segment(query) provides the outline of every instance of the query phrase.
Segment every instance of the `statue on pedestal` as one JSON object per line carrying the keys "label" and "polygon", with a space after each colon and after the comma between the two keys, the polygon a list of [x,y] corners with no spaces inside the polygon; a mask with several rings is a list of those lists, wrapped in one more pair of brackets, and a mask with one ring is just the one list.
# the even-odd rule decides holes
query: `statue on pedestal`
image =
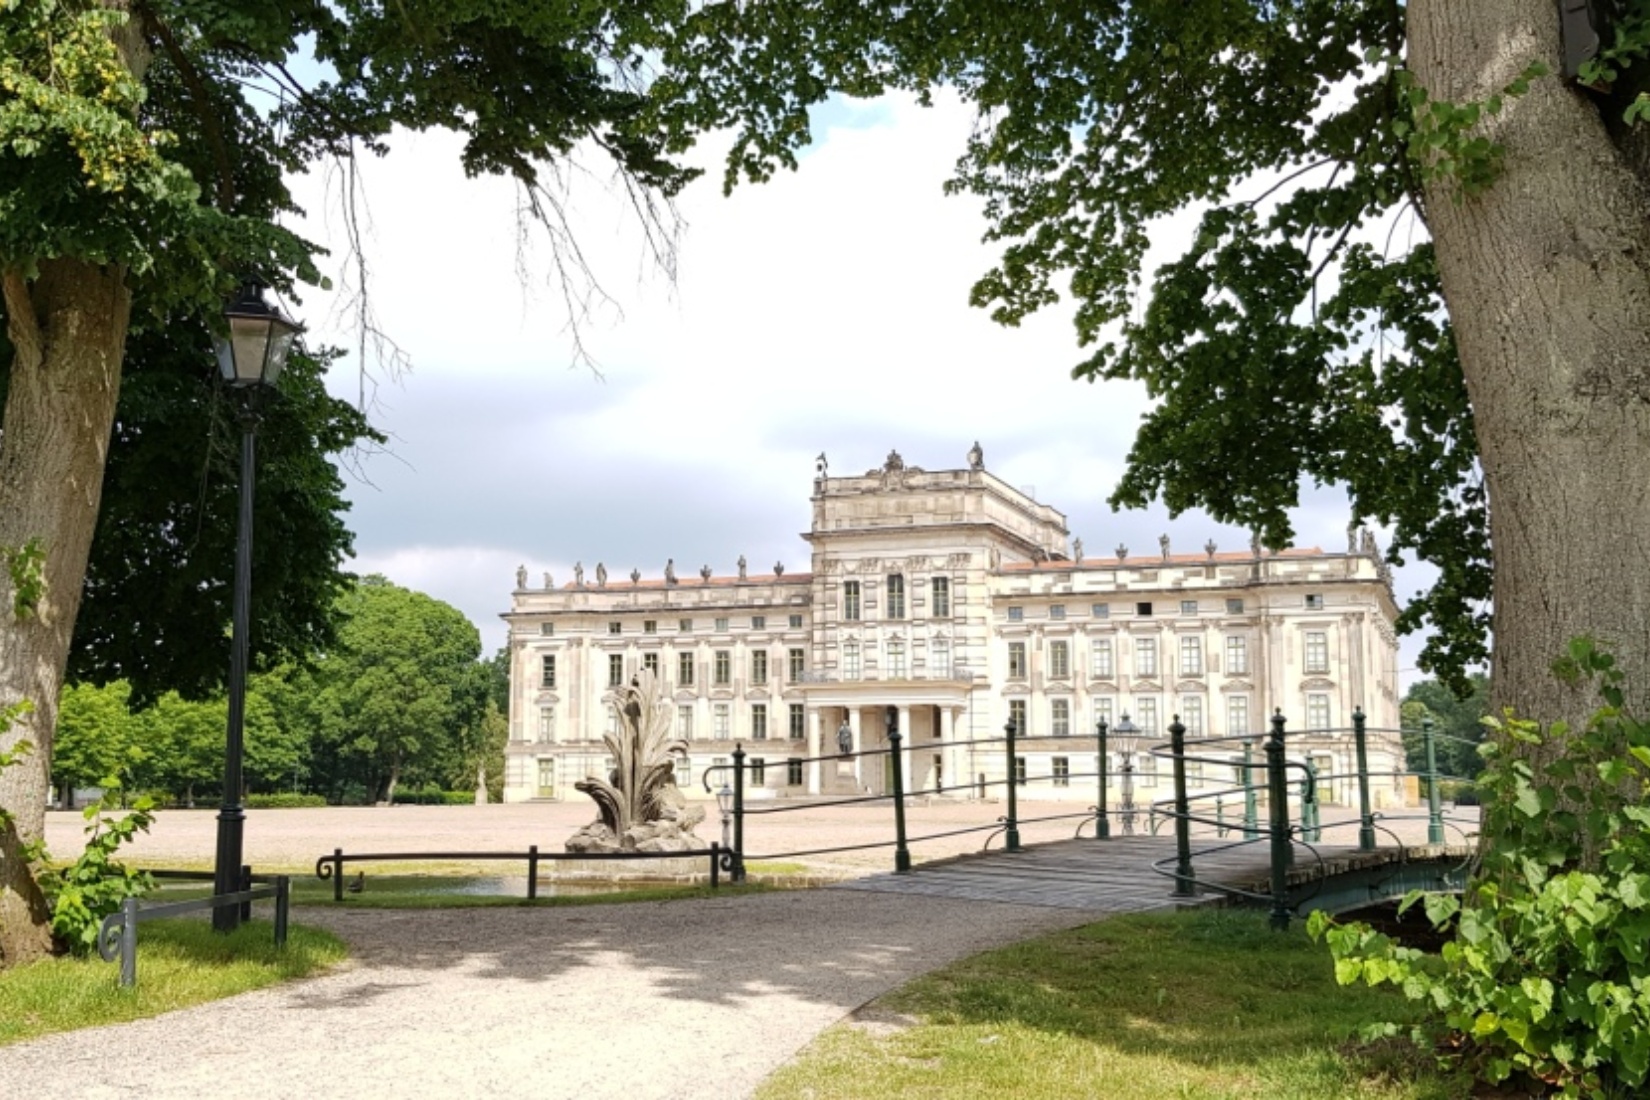
{"label": "statue on pedestal", "polygon": [[527,571],[525,565],[519,565],[516,574],[516,590],[525,590],[527,583]]}
{"label": "statue on pedestal", "polygon": [[582,565],[582,561],[575,563],[574,570],[574,579],[575,587],[580,588],[584,588],[584,569]]}
{"label": "statue on pedestal", "polygon": [[738,577],[739,580],[747,580],[747,561],[745,556],[741,555],[737,561]]}
{"label": "statue on pedestal", "polygon": [[598,562],[596,569],[596,577],[598,588],[606,588],[608,574],[604,563]]}

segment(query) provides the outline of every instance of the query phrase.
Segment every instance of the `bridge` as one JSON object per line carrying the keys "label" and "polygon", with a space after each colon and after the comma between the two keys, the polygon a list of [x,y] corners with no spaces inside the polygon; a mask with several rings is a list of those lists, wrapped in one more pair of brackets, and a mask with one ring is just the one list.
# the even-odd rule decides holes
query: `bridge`
{"label": "bridge", "polygon": [[[1015,764],[1026,743],[1010,720],[1003,738],[968,743],[979,753],[1001,753],[1005,814],[990,831],[983,848],[1001,835],[1001,849],[914,865],[909,845],[973,830],[957,830],[928,837],[908,835],[896,715],[889,715],[888,748],[821,759],[885,756],[892,792],[823,803],[849,805],[886,802],[892,809],[892,838],[853,848],[892,847],[894,871],[842,883],[843,889],[1115,912],[1143,911],[1222,902],[1265,906],[1276,929],[1308,910],[1347,911],[1417,891],[1462,890],[1473,853],[1471,822],[1446,820],[1441,807],[1431,722],[1416,732],[1425,745],[1426,814],[1372,812],[1371,778],[1394,778],[1394,772],[1372,773],[1367,761],[1365,716],[1355,709],[1347,738],[1355,747],[1355,770],[1331,775],[1288,753],[1285,716],[1274,713],[1260,759],[1254,758],[1255,735],[1189,738],[1177,715],[1165,743],[1139,745],[1126,715],[1114,730],[1097,723],[1097,802],[1086,810],[1023,819],[1018,812],[1017,789],[1027,781]],[[712,770],[725,773],[718,799],[732,835],[733,876],[740,880],[747,860],[796,858],[848,849],[834,848],[754,854],[746,842],[746,827],[799,806],[747,806],[745,752],[736,746],[732,764],[705,771],[703,782],[710,791]],[[1172,775],[1173,795],[1137,808],[1132,799],[1132,757],[1136,749],[1157,759]],[[1075,838],[1026,847],[1019,839],[1023,824],[1076,821]],[[1240,786],[1190,793],[1186,776],[1192,768],[1231,768]],[[1319,791],[1357,788],[1356,814],[1325,821]],[[1108,733],[1122,743],[1122,807],[1110,808]],[[932,792],[977,795],[988,783],[978,782]],[[1226,800],[1242,800],[1241,820],[1227,817]],[[1405,837],[1424,820],[1426,841]],[[1135,836],[1134,823],[1146,816],[1149,833]],[[1156,836],[1158,824],[1171,824],[1173,836]],[[1445,845],[1445,826],[1454,830],[1458,844]],[[1111,835],[1114,817],[1122,823],[1122,835]],[[1235,768],[1231,752],[1240,744],[1243,752]]]}

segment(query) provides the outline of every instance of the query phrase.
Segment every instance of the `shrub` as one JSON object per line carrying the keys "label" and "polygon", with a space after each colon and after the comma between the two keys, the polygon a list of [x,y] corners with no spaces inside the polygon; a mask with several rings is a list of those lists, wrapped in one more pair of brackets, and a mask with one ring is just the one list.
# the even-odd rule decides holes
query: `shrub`
{"label": "shrub", "polygon": [[474,791],[451,791],[432,786],[415,788],[402,788],[397,790],[392,800],[393,804],[400,805],[408,804],[419,805],[467,805],[474,802]]}
{"label": "shrub", "polygon": [[246,807],[250,809],[304,808],[326,807],[327,802],[323,796],[316,794],[288,792],[272,792],[274,793],[251,794],[246,797]]}
{"label": "shrub", "polygon": [[1441,780],[1440,785],[1440,797],[1442,801],[1452,802],[1455,806],[1476,806],[1480,804],[1478,792],[1474,782],[1470,780]]}
{"label": "shrub", "polygon": [[1590,640],[1577,639],[1556,671],[1570,684],[1596,679],[1605,702],[1580,732],[1555,722],[1544,733],[1536,723],[1511,716],[1485,720],[1501,742],[1546,749],[1540,771],[1494,742],[1480,749],[1487,763],[1478,783],[1490,845],[1467,902],[1445,895],[1424,896],[1425,913],[1436,927],[1454,932],[1439,960],[1401,946],[1361,924],[1340,926],[1315,913],[1308,931],[1328,941],[1341,984],[1390,982],[1432,1009],[1431,1025],[1413,1033],[1417,1041],[1456,1047],[1479,1077],[1496,1084],[1517,1073],[1552,1084],[1566,1096],[1642,1095],[1650,1070],[1650,810],[1650,726],[1622,713],[1621,672]]}
{"label": "shrub", "polygon": [[96,949],[98,931],[103,918],[117,911],[128,897],[141,897],[154,888],[154,879],[146,872],[129,869],[113,858],[118,847],[140,832],[146,832],[153,820],[153,802],[146,795],[134,799],[128,812],[116,816],[119,794],[113,779],[103,782],[107,792],[103,798],[87,806],[82,815],[89,821],[87,846],[71,866],[43,871],[38,880],[51,908],[53,932],[73,954],[88,955]]}

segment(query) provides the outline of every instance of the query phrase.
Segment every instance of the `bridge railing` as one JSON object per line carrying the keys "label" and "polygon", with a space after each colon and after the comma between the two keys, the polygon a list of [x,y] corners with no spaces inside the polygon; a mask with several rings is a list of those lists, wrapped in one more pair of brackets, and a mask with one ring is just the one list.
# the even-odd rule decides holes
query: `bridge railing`
{"label": "bridge railing", "polygon": [[[1007,811],[993,823],[910,835],[906,819],[906,749],[894,707],[888,709],[887,747],[785,759],[802,766],[890,759],[887,791],[755,806],[746,797],[754,767],[742,743],[736,745],[731,763],[713,765],[701,774],[708,793],[721,781],[726,845],[734,854],[734,879],[743,880],[746,862],[893,848],[894,871],[910,869],[912,844],[985,832],[984,848],[1001,836],[1007,852],[1022,850],[1022,827],[1075,821],[1077,837],[1090,827],[1095,840],[1109,840],[1114,818],[1130,833],[1143,808],[1153,833],[1166,821],[1175,825],[1176,854],[1155,867],[1174,880],[1177,896],[1192,896],[1205,887],[1274,905],[1273,921],[1288,920],[1284,901],[1296,846],[1303,846],[1321,861],[1314,846],[1324,831],[1357,826],[1360,850],[1375,850],[1378,832],[1402,843],[1391,826],[1416,815],[1378,813],[1371,807],[1371,780],[1398,780],[1409,773],[1401,768],[1369,768],[1368,735],[1399,736],[1405,731],[1368,728],[1362,710],[1354,711],[1352,729],[1311,730],[1317,739],[1350,733],[1356,750],[1352,771],[1321,771],[1308,759],[1289,759],[1283,714],[1275,714],[1259,760],[1254,753],[1258,734],[1189,738],[1177,715],[1169,728],[1169,741],[1146,747],[1145,754],[1172,767],[1173,795],[1137,807],[1129,796],[1133,752],[1124,752],[1124,803],[1116,809],[1109,804],[1109,786],[1114,778],[1105,725],[1098,725],[1093,742],[1097,766],[1093,771],[1068,769],[1053,776],[1026,776],[1020,752],[1085,747],[1090,738],[1056,735],[1022,736],[1011,719],[1003,737],[944,741],[939,747],[1002,757],[1000,780],[981,775],[967,782],[923,784],[923,795],[961,794],[980,797],[1001,790]],[[889,837],[863,843],[751,853],[745,836],[752,819],[824,807],[888,804],[892,819]],[[1272,889],[1268,894],[1198,880],[1193,858],[1261,842],[1269,843]],[[1078,780],[1094,781],[1097,798],[1084,810],[1021,816],[1019,790],[1048,782],[1068,787]],[[1466,830],[1442,817],[1432,723],[1425,722],[1421,732],[1428,745],[1428,843],[1442,843],[1446,825],[1466,837]],[[1320,794],[1324,787],[1356,785],[1358,816],[1325,822]],[[1234,768],[1241,782],[1189,791],[1188,765]],[[1218,840],[1241,831],[1240,840],[1191,852],[1193,830]],[[1242,819],[1227,815],[1226,803],[1242,798]]]}
{"label": "bridge railing", "polygon": [[[1147,749],[1152,756],[1170,761],[1174,771],[1174,797],[1153,803],[1152,814],[1174,821],[1176,855],[1154,862],[1154,869],[1174,880],[1174,896],[1195,897],[1203,888],[1270,904],[1273,927],[1286,928],[1290,915],[1290,876],[1297,846],[1305,848],[1318,863],[1321,881],[1323,859],[1317,847],[1325,830],[1357,826],[1359,851],[1372,852],[1377,848],[1377,832],[1386,834],[1407,857],[1408,846],[1391,825],[1407,820],[1419,820],[1420,815],[1376,813],[1371,806],[1370,779],[1397,778],[1409,773],[1397,770],[1371,770],[1368,763],[1368,734],[1400,734],[1407,731],[1370,730],[1360,708],[1353,713],[1354,770],[1347,772],[1320,772],[1309,759],[1289,759],[1285,717],[1280,710],[1274,713],[1264,747],[1266,824],[1262,826],[1257,812],[1261,798],[1251,778],[1256,766],[1250,763],[1254,735],[1188,738],[1177,714],[1169,727],[1170,741]],[[1265,841],[1269,846],[1269,894],[1265,894],[1196,877],[1194,859]],[[1465,739],[1436,734],[1429,719],[1421,727],[1427,762],[1427,844],[1443,845],[1445,827],[1454,829],[1464,842],[1470,835],[1461,823],[1446,819],[1441,811],[1440,779],[1436,764],[1436,741],[1439,736],[1464,743]],[[1210,754],[1213,748],[1236,741],[1244,746],[1241,788],[1190,793],[1186,780],[1187,764],[1233,766],[1231,757]],[[1245,802],[1241,841],[1192,851],[1190,834],[1194,824],[1213,825],[1219,837],[1228,832],[1223,814],[1207,815],[1206,802],[1242,790]],[[1358,793],[1358,816],[1324,822],[1320,792],[1326,784],[1355,781]],[[1290,817],[1291,778],[1298,778],[1298,817]],[[1346,730],[1311,730],[1314,736],[1341,734]]]}

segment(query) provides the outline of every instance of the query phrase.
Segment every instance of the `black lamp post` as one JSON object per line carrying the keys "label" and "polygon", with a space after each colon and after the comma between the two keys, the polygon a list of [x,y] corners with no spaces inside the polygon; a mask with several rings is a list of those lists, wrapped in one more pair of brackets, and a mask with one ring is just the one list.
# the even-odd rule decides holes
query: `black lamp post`
{"label": "black lamp post", "polygon": [[1122,760],[1121,814],[1122,830],[1125,835],[1133,835],[1136,812],[1134,801],[1133,777],[1134,769],[1133,757],[1137,747],[1140,731],[1125,712],[1110,732],[1115,737]]}
{"label": "black lamp post", "polygon": [[721,814],[722,834],[722,847],[731,851],[731,829],[733,798],[734,793],[732,787],[724,780],[723,784],[716,793],[716,800]]}
{"label": "black lamp post", "polygon": [[[218,819],[213,892],[219,896],[239,890],[245,813],[241,803],[244,705],[248,647],[255,439],[262,399],[273,389],[302,326],[287,318],[263,299],[264,284],[250,279],[225,311],[228,333],[214,338],[220,374],[237,396],[237,416],[243,431],[233,609],[232,644],[223,797]],[[213,910],[213,926],[219,932],[231,932],[239,925],[240,906],[219,906]]]}

